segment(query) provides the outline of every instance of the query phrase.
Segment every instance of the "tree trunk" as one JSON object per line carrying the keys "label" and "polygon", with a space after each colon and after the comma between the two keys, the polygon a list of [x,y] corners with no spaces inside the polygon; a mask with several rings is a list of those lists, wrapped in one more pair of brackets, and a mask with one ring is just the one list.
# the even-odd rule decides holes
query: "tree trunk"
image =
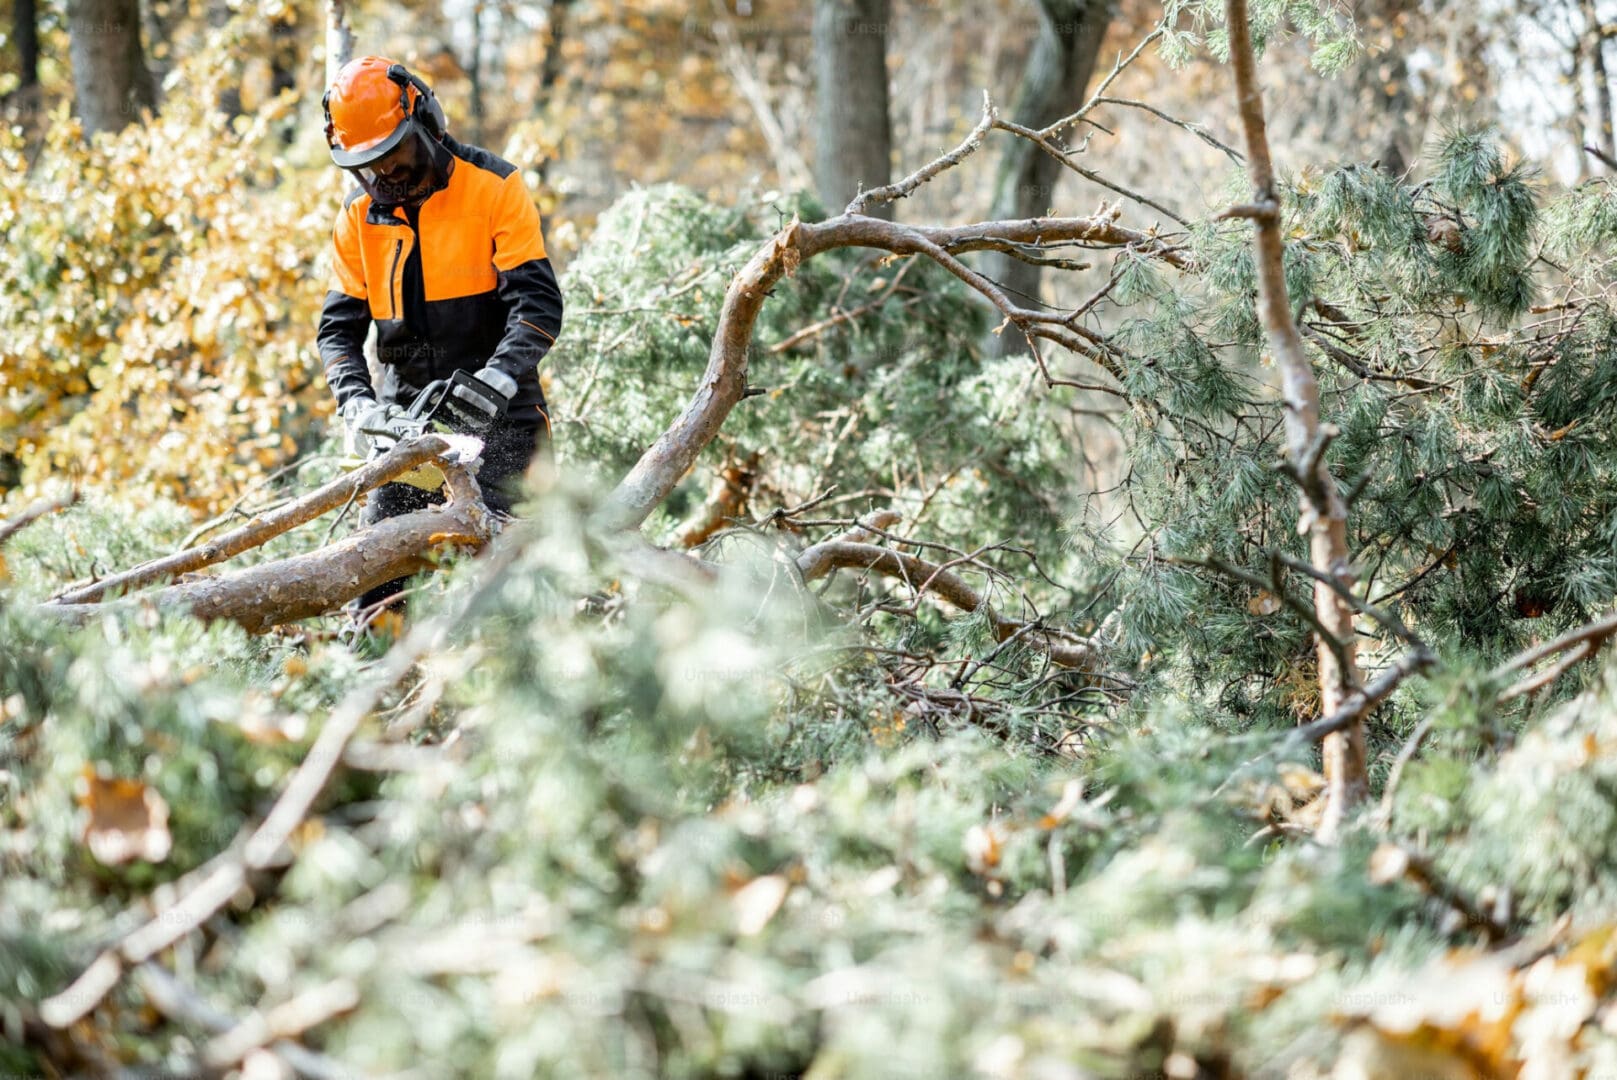
{"label": "tree trunk", "polygon": [[[564,68],[562,53],[562,45],[568,34],[572,0],[553,0],[546,13],[547,23],[543,59],[540,66],[538,88],[535,97],[535,117],[545,118],[553,90],[560,85]],[[548,155],[535,166],[535,171],[542,186],[550,183],[550,171],[555,161],[554,157]]]}
{"label": "tree trunk", "polygon": [[35,0],[14,0],[13,23],[13,35],[17,48],[20,80],[17,92],[19,99],[30,100],[38,84],[39,49],[36,4]]}
{"label": "tree trunk", "polygon": [[1417,160],[1429,117],[1421,113],[1424,105],[1414,94],[1408,61],[1410,49],[1400,46],[1397,29],[1420,17],[1419,6],[1414,0],[1373,0],[1355,12],[1358,24],[1372,26],[1389,40],[1385,53],[1379,58],[1359,62],[1352,80],[1357,115],[1342,119],[1357,127],[1369,127],[1365,144],[1388,176],[1402,177]]}
{"label": "tree trunk", "polygon": [[[889,20],[889,0],[815,0],[813,30],[817,92],[816,185],[828,215],[837,216],[859,192],[885,186],[890,180],[891,138],[886,60],[886,38]],[[871,214],[891,221],[891,202],[873,208]]]}
{"label": "tree trunk", "polygon": [[137,118],[141,109],[156,107],[155,87],[142,48],[139,0],[70,0],[68,7],[71,58],[78,112],[87,137],[103,131],[118,131]]}
{"label": "tree trunk", "polygon": [[[1270,153],[1245,0],[1227,0],[1230,52],[1254,198],[1237,216],[1250,217],[1256,225],[1257,308],[1269,348],[1281,377],[1288,465],[1301,490],[1301,519],[1310,539],[1310,565],[1351,591],[1353,579],[1346,527],[1346,505],[1323,457],[1330,433],[1321,427],[1319,386],[1291,312],[1283,265],[1284,247],[1279,199]],[[1323,634],[1316,634],[1317,675],[1324,716],[1333,716],[1360,687],[1353,610],[1342,596],[1323,581],[1315,581],[1315,615]],[[1322,842],[1333,842],[1347,816],[1368,794],[1363,716],[1375,703],[1368,698],[1347,725],[1325,736],[1322,752],[1327,788],[1325,814],[1316,834]]]}
{"label": "tree trunk", "polygon": [[334,82],[338,71],[352,58],[354,41],[352,32],[348,22],[345,0],[326,0],[326,83],[328,87]]}
{"label": "tree trunk", "polygon": [[1613,123],[1613,105],[1610,81],[1605,62],[1603,32],[1593,0],[1582,0],[1582,10],[1585,23],[1584,30],[1588,44],[1587,49],[1594,80],[1595,124],[1596,145],[1609,160],[1617,159],[1617,140],[1614,136]]}
{"label": "tree trunk", "polygon": [[483,58],[483,27],[484,3],[474,3],[471,14],[472,39],[469,61],[465,66],[469,82],[469,108],[473,142],[481,146],[484,141],[485,106],[482,74]]}
{"label": "tree trunk", "polygon": [[[1019,86],[1012,121],[1039,130],[1075,112],[1083,105],[1098,52],[1113,14],[1111,0],[1035,0],[1041,26]],[[1010,141],[999,164],[990,218],[1015,220],[1047,216],[1054,202],[1054,188],[1065,170],[1063,164],[1028,140]],[[1038,299],[1042,268],[997,252],[984,259],[984,273],[995,280],[1021,302],[1032,304]],[[1025,352],[1028,346],[1019,334],[1002,333],[991,339],[993,349],[999,353]]]}
{"label": "tree trunk", "polygon": [[[1585,38],[1579,36],[1574,42],[1569,52],[1570,72],[1569,79],[1573,95],[1573,111],[1567,122],[1569,132],[1576,146],[1593,145],[1586,137],[1588,118],[1587,97],[1585,83],[1585,58],[1587,47]],[[1576,182],[1581,183],[1589,177],[1588,155],[1582,153],[1578,155],[1579,164]]]}

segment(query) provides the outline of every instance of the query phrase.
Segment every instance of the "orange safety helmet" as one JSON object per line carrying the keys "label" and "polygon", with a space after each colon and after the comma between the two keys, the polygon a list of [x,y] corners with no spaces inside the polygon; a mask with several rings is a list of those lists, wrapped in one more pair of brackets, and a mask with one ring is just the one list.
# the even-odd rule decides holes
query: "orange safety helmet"
{"label": "orange safety helmet", "polygon": [[443,109],[426,83],[397,62],[380,56],[363,56],[342,66],[323,98],[326,138],[334,163],[346,169],[360,169],[385,157],[417,129],[435,141],[441,140],[447,129]]}

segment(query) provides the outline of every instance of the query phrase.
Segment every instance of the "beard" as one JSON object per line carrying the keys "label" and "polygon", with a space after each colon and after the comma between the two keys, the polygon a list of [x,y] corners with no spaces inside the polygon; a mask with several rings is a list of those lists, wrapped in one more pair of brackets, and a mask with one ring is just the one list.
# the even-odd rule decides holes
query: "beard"
{"label": "beard", "polygon": [[399,170],[387,177],[377,177],[372,181],[373,197],[385,204],[407,204],[423,196],[427,185],[429,170],[425,163],[419,163],[407,169]]}
{"label": "beard", "polygon": [[412,159],[409,164],[392,170],[386,176],[369,169],[356,170],[356,175],[362,186],[376,203],[384,205],[412,205],[423,200],[433,190],[435,175],[433,146],[418,133],[412,133],[409,138],[414,141]]}

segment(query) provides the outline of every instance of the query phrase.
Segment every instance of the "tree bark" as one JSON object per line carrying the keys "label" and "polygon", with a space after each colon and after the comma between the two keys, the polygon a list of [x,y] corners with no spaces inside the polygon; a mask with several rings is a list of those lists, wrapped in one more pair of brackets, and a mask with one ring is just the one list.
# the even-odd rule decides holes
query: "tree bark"
{"label": "tree bark", "polygon": [[156,92],[141,42],[140,0],[70,0],[68,7],[70,45],[77,109],[87,137],[103,131],[116,132],[138,118],[141,108],[155,108]]}
{"label": "tree bark", "polygon": [[[1576,38],[1569,52],[1570,72],[1569,78],[1573,96],[1573,111],[1566,124],[1576,145],[1583,146],[1590,145],[1590,141],[1586,136],[1589,116],[1585,83],[1585,58],[1587,47],[1585,37]],[[1577,180],[1579,184],[1589,177],[1588,156],[1580,153]]]}
{"label": "tree bark", "polygon": [[[1082,108],[1100,47],[1113,15],[1111,0],[1034,0],[1040,26],[1012,108],[1012,122],[1038,131]],[[1054,204],[1054,190],[1065,169],[1061,162],[1032,143],[1021,139],[1009,142],[998,166],[990,218],[1034,218],[1046,215]],[[993,254],[984,260],[984,272],[1013,294],[1030,303],[1038,299],[1042,268],[1003,254]],[[1022,336],[1002,333],[990,339],[992,351],[1001,354],[1028,351]]]}
{"label": "tree bark", "polygon": [[485,107],[482,72],[483,62],[483,32],[482,25],[485,5],[479,2],[473,4],[471,15],[472,38],[469,61],[465,66],[469,82],[469,109],[473,142],[480,146],[484,140]]}
{"label": "tree bark", "polygon": [[[1346,506],[1323,458],[1328,435],[1319,422],[1319,387],[1291,312],[1284,274],[1284,237],[1245,0],[1227,0],[1227,21],[1237,96],[1254,196],[1253,205],[1239,209],[1237,215],[1254,219],[1259,317],[1281,377],[1288,464],[1301,489],[1301,524],[1310,537],[1310,563],[1351,590],[1352,574],[1346,531]],[[1323,714],[1333,716],[1360,686],[1352,606],[1330,586],[1316,579],[1314,593],[1316,617],[1326,633],[1336,639],[1338,649],[1316,634],[1317,670]],[[1362,710],[1343,729],[1327,735],[1322,746],[1328,802],[1317,836],[1326,843],[1334,839],[1345,817],[1368,793]]]}
{"label": "tree bark", "polygon": [[[886,39],[890,15],[888,0],[815,0],[813,30],[818,121],[815,181],[828,215],[839,215],[859,191],[885,186],[890,179],[891,137],[886,60]],[[872,209],[874,216],[891,219],[890,202]]]}
{"label": "tree bark", "polygon": [[354,42],[353,35],[347,19],[347,9],[345,0],[326,0],[326,83],[328,87],[334,82],[338,71],[352,58]]}
{"label": "tree bark", "polygon": [[[545,118],[554,89],[561,84],[564,68],[562,45],[567,38],[570,27],[568,22],[572,9],[573,0],[553,0],[546,12],[547,25],[544,41],[544,54],[539,70],[538,88],[535,97],[535,116],[541,119]],[[555,162],[554,157],[547,155],[534,167],[541,184],[550,184],[550,172]]]}

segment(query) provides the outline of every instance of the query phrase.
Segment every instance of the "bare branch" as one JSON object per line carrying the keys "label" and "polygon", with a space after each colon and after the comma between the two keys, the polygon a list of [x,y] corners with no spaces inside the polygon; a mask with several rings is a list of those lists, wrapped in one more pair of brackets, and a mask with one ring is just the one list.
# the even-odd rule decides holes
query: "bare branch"
{"label": "bare branch", "polygon": [[1560,635],[1551,641],[1523,651],[1493,670],[1491,678],[1501,681],[1519,672],[1524,671],[1553,656],[1562,657],[1555,664],[1541,672],[1527,676],[1513,683],[1500,692],[1496,700],[1503,703],[1547,686],[1576,665],[1589,657],[1617,633],[1617,612]]}
{"label": "bare branch", "polygon": [[1466,923],[1479,929],[1490,943],[1505,940],[1510,936],[1509,928],[1440,876],[1430,859],[1396,844],[1382,843],[1370,859],[1370,878],[1374,884],[1386,884],[1398,880],[1408,881],[1422,892],[1442,902],[1463,917]]}
{"label": "bare branch", "polygon": [[[190,1025],[212,1033],[229,1031],[236,1023],[231,1016],[213,1007],[158,964],[148,961],[138,966],[135,976],[137,984],[148,1002],[161,1014],[180,1023]],[[357,1074],[353,1069],[321,1053],[315,1052],[290,1038],[271,1042],[268,1049],[300,1075],[311,1080],[347,1080]]]}
{"label": "bare branch", "polygon": [[1610,170],[1617,171],[1617,160],[1610,156],[1600,149],[1591,145],[1585,145],[1583,149],[1598,160]]}
{"label": "bare branch", "polygon": [[36,521],[74,505],[79,499],[78,491],[74,489],[66,494],[39,500],[27,507],[12,518],[0,523],[0,545],[4,545],[9,539]]}
{"label": "bare branch", "polygon": [[986,91],[983,96],[983,112],[979,122],[959,145],[894,184],[860,193],[845,208],[844,215],[864,215],[869,207],[909,196],[913,191],[939,174],[956,165],[980,148],[987,133],[996,123],[998,113]]}
{"label": "bare branch", "polygon": [[1188,227],[1189,221],[1173,210],[1149,197],[1123,187],[1093,171],[1078,165],[1072,158],[1072,151],[1056,146],[1046,134],[1010,121],[996,120],[993,126],[1031,141],[1066,167],[1086,179],[1134,201],[1150,207],[1167,216],[1182,226]]}
{"label": "bare branch", "polygon": [[[1231,60],[1253,194],[1259,317],[1281,377],[1288,459],[1302,488],[1301,522],[1310,536],[1310,564],[1333,580],[1346,580],[1351,563],[1347,544],[1346,507],[1324,463],[1319,414],[1319,386],[1291,313],[1284,272],[1284,239],[1280,226],[1279,202],[1245,0],[1225,0]],[[1324,758],[1328,799],[1318,835],[1322,841],[1332,841],[1347,813],[1369,793],[1362,719],[1371,707],[1409,672],[1433,662],[1426,650],[1414,650],[1376,681],[1343,697],[1343,688],[1358,685],[1351,605],[1323,581],[1315,581],[1315,610],[1330,635],[1345,644],[1342,657],[1320,636],[1316,650],[1323,707],[1328,714],[1325,723],[1340,723],[1325,732]]]}
{"label": "bare branch", "polygon": [[[798,557],[797,564],[805,581],[811,581],[844,567],[865,569],[903,580],[918,591],[932,591],[960,610],[973,612],[987,604],[985,598],[952,571],[914,556],[888,548],[838,537],[806,548]],[[1092,670],[1099,659],[1092,644],[1079,636],[1055,628],[1033,625],[1001,614],[988,605],[984,610],[998,642],[1003,642],[1025,630],[1029,632],[1028,641],[1046,652],[1061,666]]]}
{"label": "bare branch", "polygon": [[1549,642],[1522,651],[1495,669],[1492,674],[1494,678],[1501,679],[1511,674],[1533,666],[1545,659],[1586,641],[1599,646],[1617,632],[1617,612],[1600,619],[1568,631]]}
{"label": "bare branch", "polygon": [[1195,136],[1203,142],[1227,155],[1235,164],[1244,166],[1246,160],[1240,153],[1212,136],[1203,125],[1182,120],[1146,102],[1112,97],[1098,96],[1092,100],[1092,105],[1101,105],[1106,104],[1130,107],[1146,111],[1169,123],[1179,127]]}

